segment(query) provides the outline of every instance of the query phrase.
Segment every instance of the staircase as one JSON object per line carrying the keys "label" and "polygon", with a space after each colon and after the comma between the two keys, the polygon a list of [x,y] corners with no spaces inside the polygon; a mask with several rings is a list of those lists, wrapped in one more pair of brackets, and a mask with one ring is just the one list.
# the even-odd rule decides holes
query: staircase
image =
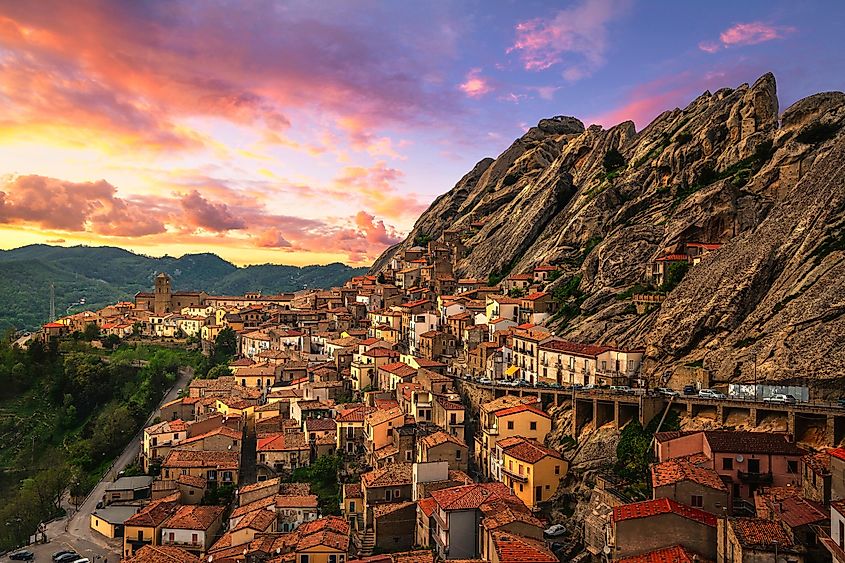
{"label": "staircase", "polygon": [[375,542],[375,537],[373,528],[369,526],[366,530],[363,537],[360,550],[359,557],[368,557],[372,555],[374,550]]}

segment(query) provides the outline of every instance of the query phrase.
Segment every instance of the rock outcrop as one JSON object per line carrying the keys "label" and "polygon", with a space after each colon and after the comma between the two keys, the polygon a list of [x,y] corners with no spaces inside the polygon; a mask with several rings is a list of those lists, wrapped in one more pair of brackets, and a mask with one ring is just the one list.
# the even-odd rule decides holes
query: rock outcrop
{"label": "rock outcrop", "polygon": [[[845,351],[839,344],[845,338],[845,230],[845,133],[845,93],[822,93],[800,100],[780,114],[774,76],[766,74],[753,83],[702,94],[683,109],[667,110],[639,133],[630,121],[605,129],[566,116],[542,120],[495,159],[483,159],[419,218],[407,240],[386,251],[373,267],[377,270],[421,234],[436,238],[449,228],[464,228],[472,234],[463,241],[468,251],[457,263],[457,276],[486,278],[490,274],[521,273],[544,261],[560,265],[564,276],[557,283],[579,279],[578,315],[558,320],[557,333],[575,340],[647,347],[647,375],[659,375],[677,365],[700,361],[721,380],[749,379],[756,358],[758,377],[771,380],[837,378]],[[657,256],[676,251],[686,242],[723,243],[671,290],[660,308],[639,316],[621,294],[644,280],[646,268]]]}

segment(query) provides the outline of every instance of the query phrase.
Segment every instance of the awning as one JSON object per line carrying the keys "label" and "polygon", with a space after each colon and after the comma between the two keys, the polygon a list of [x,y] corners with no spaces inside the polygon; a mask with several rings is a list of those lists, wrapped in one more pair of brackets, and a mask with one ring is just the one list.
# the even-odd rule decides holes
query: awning
{"label": "awning", "polygon": [[521,369],[517,366],[511,366],[505,371],[505,375],[510,377],[511,376],[512,376],[520,370]]}

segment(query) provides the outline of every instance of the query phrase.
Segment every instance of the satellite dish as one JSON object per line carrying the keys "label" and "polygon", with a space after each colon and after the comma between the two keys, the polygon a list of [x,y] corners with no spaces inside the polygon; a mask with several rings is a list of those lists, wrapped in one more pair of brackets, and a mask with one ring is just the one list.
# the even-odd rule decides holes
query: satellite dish
{"label": "satellite dish", "polygon": [[605,555],[609,555],[611,552],[611,548],[609,545],[605,545],[602,551]]}
{"label": "satellite dish", "polygon": [[736,457],[736,461],[739,463],[741,463],[744,461],[744,457],[741,455],[737,455]]}

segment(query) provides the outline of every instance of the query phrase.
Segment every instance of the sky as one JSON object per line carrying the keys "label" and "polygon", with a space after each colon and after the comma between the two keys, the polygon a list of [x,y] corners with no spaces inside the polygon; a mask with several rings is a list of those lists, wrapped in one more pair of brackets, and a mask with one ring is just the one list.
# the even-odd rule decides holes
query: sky
{"label": "sky", "polygon": [[607,127],[631,119],[640,130],[664,110],[683,107],[703,91],[736,86],[772,70],[777,78],[781,111],[807,94],[845,88],[845,3],[788,0],[681,2],[672,0],[468,1],[196,1],[0,0],[0,249],[38,243],[121,247],[152,256],[213,252],[237,264],[278,263],[301,265],[336,262],[369,265],[386,247],[404,238],[421,212],[484,157],[495,156],[542,118],[566,114]]}

